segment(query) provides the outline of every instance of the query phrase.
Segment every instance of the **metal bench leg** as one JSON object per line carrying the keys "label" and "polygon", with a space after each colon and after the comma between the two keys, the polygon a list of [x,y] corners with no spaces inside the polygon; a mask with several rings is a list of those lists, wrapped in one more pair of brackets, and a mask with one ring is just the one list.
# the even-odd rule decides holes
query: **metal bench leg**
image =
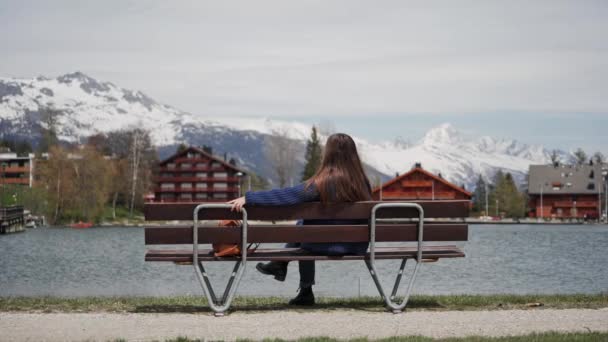
{"label": "metal bench leg", "polygon": [[398,290],[403,274],[405,266],[406,266],[407,259],[405,257],[402,261],[393,289],[390,299],[393,300],[394,300]]}
{"label": "metal bench leg", "polygon": [[242,218],[243,224],[242,228],[241,249],[241,260],[236,262],[223,294],[222,298],[218,301],[208,276],[204,268],[203,263],[198,260],[198,231],[199,223],[198,216],[200,209],[219,208],[231,208],[230,204],[201,204],[194,209],[193,242],[193,263],[197,277],[210,306],[216,316],[223,316],[226,311],[230,308],[231,303],[235,296],[236,290],[245,270],[247,258],[247,214],[246,209],[242,208]]}
{"label": "metal bench leg", "polygon": [[[395,313],[402,312],[406,306],[416,278],[422,259],[423,224],[424,220],[424,211],[420,205],[413,203],[382,203],[373,207],[370,222],[370,258],[365,260],[365,262],[379,292],[387,307]],[[376,210],[387,207],[415,208],[419,212],[418,231],[418,244],[415,267],[409,281],[404,298],[401,303],[395,303],[394,300],[396,295],[402,278],[406,263],[406,259],[403,259],[390,297],[386,296],[384,289],[380,281],[375,265],[375,248]]]}

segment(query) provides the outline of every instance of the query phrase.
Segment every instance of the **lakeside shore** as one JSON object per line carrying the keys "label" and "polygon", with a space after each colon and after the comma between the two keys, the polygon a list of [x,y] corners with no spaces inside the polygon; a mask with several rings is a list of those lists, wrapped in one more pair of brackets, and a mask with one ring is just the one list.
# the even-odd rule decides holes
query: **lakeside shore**
{"label": "lakeside shore", "polygon": [[[79,297],[69,298],[44,296],[46,297],[0,297],[0,312],[114,312],[147,313],[198,313],[211,312],[207,305],[207,300],[202,296],[146,297]],[[532,308],[543,309],[595,309],[608,308],[608,293],[594,294],[548,295],[512,295],[508,294],[490,295],[414,295],[409,299],[407,311],[441,311],[524,310]],[[364,297],[344,298],[322,297],[317,299],[317,303],[312,310],[360,310],[381,312],[385,311],[382,300],[378,297]],[[283,297],[242,297],[235,297],[232,307],[235,312],[249,312],[283,310],[292,310],[295,308],[287,305],[288,299]]]}

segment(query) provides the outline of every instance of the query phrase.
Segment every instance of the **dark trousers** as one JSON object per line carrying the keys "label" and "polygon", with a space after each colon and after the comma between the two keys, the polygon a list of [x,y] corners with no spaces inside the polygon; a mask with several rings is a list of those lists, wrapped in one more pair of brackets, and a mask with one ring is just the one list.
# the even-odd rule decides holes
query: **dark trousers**
{"label": "dark trousers", "polygon": [[[314,260],[309,260],[303,261],[298,261],[299,266],[300,282],[300,288],[308,288],[315,284],[315,264]],[[284,247],[291,248],[299,248],[301,243],[287,243]]]}

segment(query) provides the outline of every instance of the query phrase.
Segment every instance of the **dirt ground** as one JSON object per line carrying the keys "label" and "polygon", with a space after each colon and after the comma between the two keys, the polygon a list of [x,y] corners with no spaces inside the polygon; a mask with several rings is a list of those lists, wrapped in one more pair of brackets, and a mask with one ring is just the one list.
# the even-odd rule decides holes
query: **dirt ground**
{"label": "dirt ground", "polygon": [[582,309],[553,310],[549,309],[485,311],[407,312],[399,315],[384,312],[340,311],[283,311],[259,313],[232,313],[224,317],[215,317],[209,314],[56,313],[0,313],[0,341],[106,341],[120,338],[130,341],[163,340],[180,336],[210,340],[233,340],[240,338],[259,340],[266,338],[294,339],[311,336],[325,336],[345,339],[358,337],[381,338],[395,336],[421,335],[432,337],[458,337],[475,335],[488,336],[522,335],[528,333],[553,331],[566,332],[608,331],[608,308],[598,310]]}

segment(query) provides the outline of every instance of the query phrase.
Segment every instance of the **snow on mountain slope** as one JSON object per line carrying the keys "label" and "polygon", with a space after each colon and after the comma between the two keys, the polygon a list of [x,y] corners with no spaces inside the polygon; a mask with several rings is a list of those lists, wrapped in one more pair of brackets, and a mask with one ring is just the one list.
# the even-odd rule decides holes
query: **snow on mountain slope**
{"label": "snow on mountain slope", "polygon": [[459,185],[465,185],[468,189],[472,189],[479,175],[491,180],[498,169],[511,173],[521,184],[530,165],[548,163],[550,159],[549,152],[538,146],[529,146],[513,140],[496,140],[490,137],[484,137],[477,139],[468,139],[449,124],[444,124],[430,130],[420,141],[409,147],[404,147],[399,144],[371,144],[359,141],[359,146],[364,160],[381,172],[388,174],[403,173],[411,168],[416,162],[420,162],[424,168],[436,174],[441,173],[444,178]]}
{"label": "snow on mountain slope", "polygon": [[[272,171],[269,167],[263,152],[264,136],[280,131],[301,142],[301,150],[310,133],[310,126],[302,123],[261,118],[215,118],[211,120],[159,103],[140,92],[124,89],[108,82],[100,82],[80,72],[76,72],[52,79],[41,77],[33,79],[18,79],[0,78],[0,133],[4,136],[16,136],[34,138],[44,126],[43,113],[45,108],[58,109],[57,127],[59,138],[68,141],[80,141],[92,134],[127,128],[137,127],[149,129],[154,141],[166,155],[177,144],[184,142],[195,145],[211,145],[220,153],[227,152],[245,166],[272,179]],[[391,142],[373,143],[358,137],[354,137],[364,162],[385,175],[384,180],[409,170],[415,162],[421,162],[423,167],[457,184],[464,184],[469,190],[473,187],[479,174],[488,179],[492,178],[498,169],[511,172],[520,183],[531,164],[540,164],[549,162],[549,152],[541,146],[531,146],[512,140],[498,140],[487,136],[476,139],[468,138],[448,123],[429,130],[423,138],[412,144],[400,139]]]}

